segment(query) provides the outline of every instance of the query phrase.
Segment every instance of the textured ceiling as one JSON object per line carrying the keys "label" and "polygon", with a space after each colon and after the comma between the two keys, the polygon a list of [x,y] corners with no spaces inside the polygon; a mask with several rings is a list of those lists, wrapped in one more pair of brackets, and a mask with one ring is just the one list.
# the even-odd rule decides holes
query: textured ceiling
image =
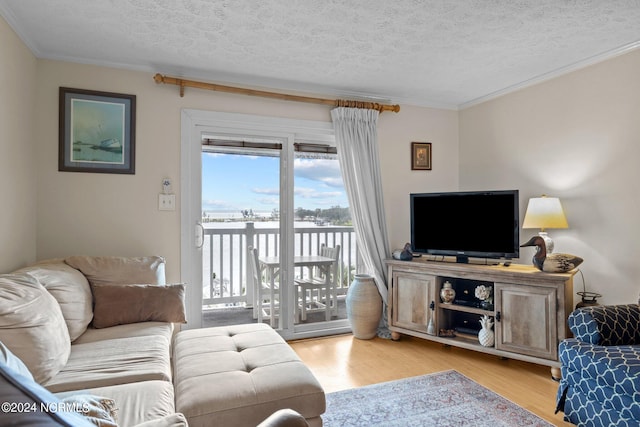
{"label": "textured ceiling", "polygon": [[463,107],[524,85],[640,47],[640,0],[314,0],[0,0],[0,12],[37,57],[136,69],[221,83],[323,94],[378,98],[389,102],[452,108]]}

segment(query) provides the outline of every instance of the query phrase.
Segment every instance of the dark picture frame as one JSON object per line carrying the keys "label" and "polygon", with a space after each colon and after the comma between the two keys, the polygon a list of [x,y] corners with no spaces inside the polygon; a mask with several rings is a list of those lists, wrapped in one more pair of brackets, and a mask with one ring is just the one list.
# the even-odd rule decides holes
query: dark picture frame
{"label": "dark picture frame", "polygon": [[124,94],[60,87],[59,94],[59,171],[128,174],[135,174],[135,124],[136,96]]}
{"label": "dark picture frame", "polygon": [[432,170],[432,144],[427,142],[411,142],[411,170]]}

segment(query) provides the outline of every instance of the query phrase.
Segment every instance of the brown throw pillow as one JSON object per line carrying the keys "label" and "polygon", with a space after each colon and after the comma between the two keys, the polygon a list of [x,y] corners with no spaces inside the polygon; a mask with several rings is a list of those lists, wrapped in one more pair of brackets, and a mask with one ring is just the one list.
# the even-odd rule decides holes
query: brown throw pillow
{"label": "brown throw pillow", "polygon": [[94,284],[92,288],[95,302],[93,324],[94,328],[103,328],[118,325],[149,321],[158,321],[178,323],[186,323],[185,309],[184,305],[185,289],[185,284],[158,285],[138,284],[115,285],[111,284]]}

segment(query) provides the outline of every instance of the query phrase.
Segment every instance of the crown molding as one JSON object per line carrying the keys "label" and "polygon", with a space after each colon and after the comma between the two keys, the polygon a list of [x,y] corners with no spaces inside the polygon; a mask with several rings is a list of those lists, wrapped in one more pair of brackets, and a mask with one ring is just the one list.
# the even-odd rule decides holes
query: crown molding
{"label": "crown molding", "polygon": [[386,104],[396,104],[457,111],[463,110],[520,90],[619,56],[640,48],[640,40],[622,46],[546,73],[457,105],[420,98],[396,96],[389,94],[367,93],[333,88],[312,83],[296,82],[281,79],[265,78],[247,75],[240,75],[212,70],[190,70],[164,66],[160,64],[136,65],[67,56],[43,54],[23,29],[6,3],[0,2],[0,14],[36,58],[68,62],[112,68],[153,73],[157,72],[181,76],[185,78],[192,78],[203,79],[220,84],[242,85],[250,88],[269,89],[286,92],[291,91],[295,93],[320,95],[353,100]]}
{"label": "crown molding", "polygon": [[457,110],[462,110],[500,97],[517,91],[570,73],[608,60],[640,48],[640,40],[620,47],[586,59],[541,75],[514,85],[505,88],[500,90],[466,102],[459,105]]}

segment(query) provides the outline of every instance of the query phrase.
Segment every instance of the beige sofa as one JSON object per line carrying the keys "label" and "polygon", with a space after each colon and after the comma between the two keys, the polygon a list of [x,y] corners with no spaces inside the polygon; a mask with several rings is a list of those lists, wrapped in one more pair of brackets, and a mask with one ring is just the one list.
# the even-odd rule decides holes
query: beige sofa
{"label": "beige sofa", "polygon": [[[233,327],[178,331],[185,321],[184,304],[185,285],[165,283],[165,265],[163,257],[97,257],[77,256],[64,259],[48,260],[0,277],[0,342],[8,355],[5,359],[17,361],[16,371],[32,378],[35,387],[44,386],[42,393],[54,393],[49,397],[65,402],[64,412],[77,412],[97,425],[112,426],[256,425],[278,409],[291,408],[303,415],[311,425],[320,425],[325,403],[322,387],[282,338],[266,325],[258,324]],[[0,413],[0,424],[6,424],[2,416],[28,415],[4,412]],[[22,382],[9,378],[8,383]]]}

